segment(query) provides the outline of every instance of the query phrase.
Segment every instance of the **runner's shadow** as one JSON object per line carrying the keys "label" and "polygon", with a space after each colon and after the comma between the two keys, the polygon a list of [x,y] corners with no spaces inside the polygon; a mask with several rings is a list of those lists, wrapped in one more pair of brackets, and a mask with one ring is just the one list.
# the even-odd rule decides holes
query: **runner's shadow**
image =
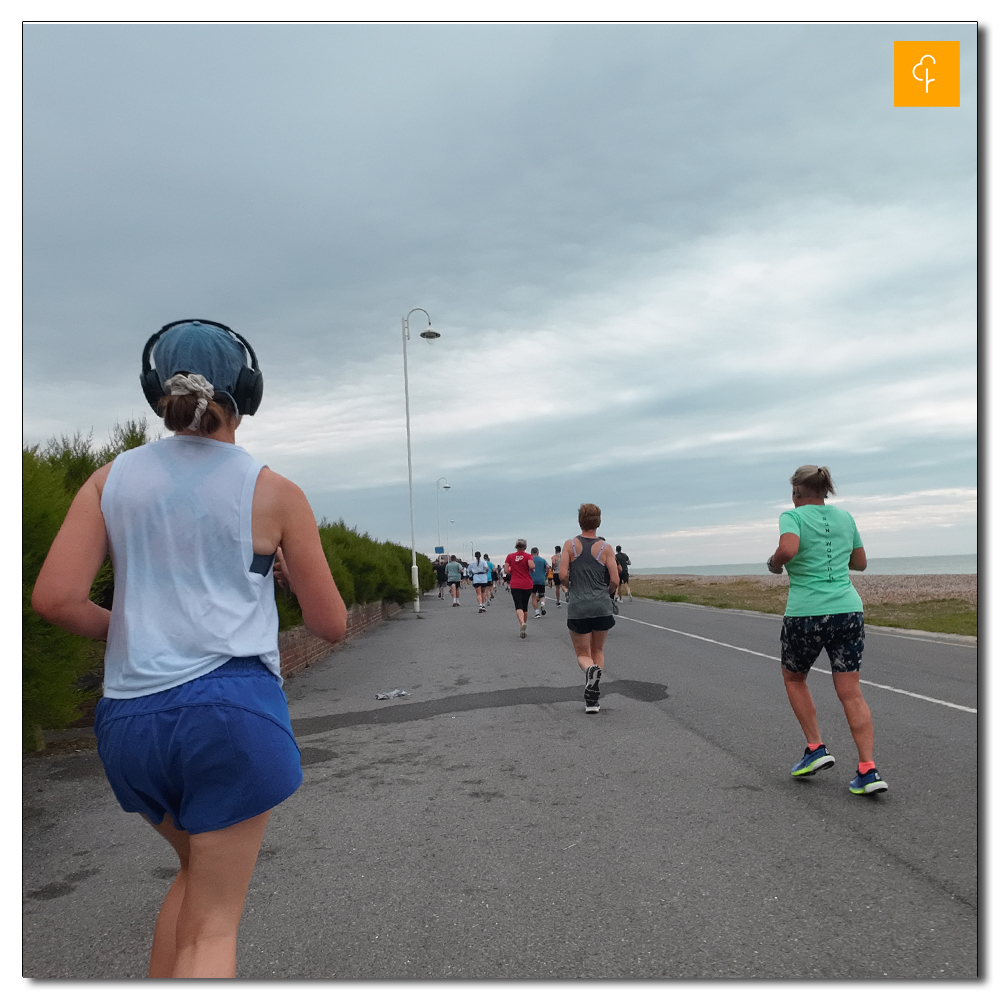
{"label": "runner's shadow", "polygon": [[[503,708],[524,705],[539,705],[582,700],[582,685],[575,685],[568,687],[526,687],[452,696],[428,701],[392,704],[370,710],[296,719],[291,722],[295,737],[304,737],[352,726],[417,721],[445,714],[492,708]],[[601,683],[602,696],[615,694],[642,702],[655,702],[668,698],[666,684],[623,679]]]}

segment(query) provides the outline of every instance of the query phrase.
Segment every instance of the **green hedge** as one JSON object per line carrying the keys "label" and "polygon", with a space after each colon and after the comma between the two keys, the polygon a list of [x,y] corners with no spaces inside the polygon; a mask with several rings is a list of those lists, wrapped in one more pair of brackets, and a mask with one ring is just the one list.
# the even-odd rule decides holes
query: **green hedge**
{"label": "green hedge", "polygon": [[[22,672],[22,710],[24,745],[28,750],[42,747],[42,729],[62,729],[81,716],[83,704],[97,696],[103,667],[103,643],[70,634],[42,620],[30,607],[30,595],[40,568],[77,490],[92,473],[120,453],[152,440],[145,419],[115,425],[108,445],[95,449],[90,436],[63,437],[23,449],[22,532],[22,617],[23,639]],[[322,545],[339,591],[348,606],[382,600],[404,604],[416,597],[410,580],[411,550],[390,542],[380,542],[343,524],[322,522],[319,526]],[[302,613],[294,596],[275,587],[280,630],[286,630],[302,623]],[[110,561],[105,561],[95,580],[90,597],[103,607],[111,608],[114,583]],[[422,592],[432,589],[437,582],[430,559],[418,553],[418,570]]]}
{"label": "green hedge", "polygon": [[[80,716],[82,704],[96,695],[102,671],[104,644],[68,633],[40,618],[30,607],[31,592],[42,564],[77,490],[93,472],[114,458],[117,454],[151,440],[145,419],[115,425],[107,445],[95,449],[90,436],[52,438],[45,446],[37,445],[22,450],[22,712],[23,744],[28,749],[42,746],[42,730],[63,728]],[[110,607],[114,584],[109,560],[100,568],[90,595],[100,605]]]}
{"label": "green hedge", "polygon": [[40,747],[42,728],[63,728],[79,716],[79,704],[88,697],[78,682],[99,664],[100,645],[89,639],[71,634],[41,619],[30,607],[31,590],[49,548],[67,511],[72,495],[65,489],[63,470],[48,464],[35,448],[23,451],[22,474],[23,517],[22,538],[22,695],[23,741],[26,748]]}
{"label": "green hedge", "polygon": [[[332,523],[323,520],[319,526],[320,540],[336,584],[347,606],[384,600],[401,605],[413,601],[416,596],[411,581],[411,550],[391,542],[380,542],[369,535],[347,527],[343,520]],[[287,594],[279,588],[276,593],[281,631],[302,623],[302,616],[294,595]],[[418,576],[422,593],[436,587],[436,578],[430,558],[417,553]]]}

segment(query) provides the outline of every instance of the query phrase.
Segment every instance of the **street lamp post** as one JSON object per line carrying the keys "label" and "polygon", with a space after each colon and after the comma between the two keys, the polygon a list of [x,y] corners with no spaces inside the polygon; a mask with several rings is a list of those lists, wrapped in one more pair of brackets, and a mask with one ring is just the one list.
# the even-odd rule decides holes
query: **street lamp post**
{"label": "street lamp post", "polygon": [[451,489],[445,477],[440,477],[436,483],[437,515],[437,529],[438,547],[441,547],[440,514],[440,490],[442,487],[442,481],[444,489]]}
{"label": "street lamp post", "polygon": [[411,529],[411,581],[416,592],[414,603],[414,612],[419,614],[420,606],[419,574],[416,558],[413,504],[412,463],[408,383],[407,344],[410,336],[409,319],[413,312],[419,311],[424,313],[427,318],[427,329],[420,333],[420,337],[428,341],[438,339],[441,335],[430,328],[430,317],[426,310],[418,307],[410,310],[402,320],[402,331],[404,374],[404,388],[406,423],[410,521]]}

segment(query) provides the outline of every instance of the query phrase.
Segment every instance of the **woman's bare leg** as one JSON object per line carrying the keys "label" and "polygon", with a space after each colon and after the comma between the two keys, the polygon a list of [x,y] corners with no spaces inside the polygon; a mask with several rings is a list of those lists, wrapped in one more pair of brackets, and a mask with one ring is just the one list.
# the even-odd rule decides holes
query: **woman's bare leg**
{"label": "woman's bare leg", "polygon": [[160,910],[155,927],[148,974],[150,978],[171,978],[176,958],[176,935],[177,917],[184,899],[189,857],[189,833],[176,829],[169,815],[165,815],[164,820],[154,828],[168,841],[177,853],[180,864],[180,870],[169,890]]}
{"label": "woman's bare leg", "polygon": [[[236,938],[248,888],[269,816],[269,811],[225,829],[187,836],[187,862],[168,896],[169,908],[164,904],[154,941],[154,955],[151,961],[151,975],[155,963],[158,974],[181,978],[233,978],[236,972]],[[168,818],[156,829],[176,846],[178,832]],[[168,955],[171,923],[174,928],[174,959],[172,972],[161,971]],[[180,888],[174,900],[170,900],[171,893]]]}
{"label": "woman's bare leg", "polygon": [[604,670],[604,646],[608,634],[606,630],[582,634],[570,631],[570,635],[580,668],[585,672],[593,663]]}
{"label": "woman's bare leg", "polygon": [[590,634],[591,640],[591,655],[594,663],[603,670],[605,666],[604,657],[604,648],[606,639],[608,635],[608,631],[595,631]]}
{"label": "woman's bare leg", "polygon": [[790,704],[803,732],[807,743],[822,743],[815,705],[807,684],[807,673],[793,672],[782,666],[782,673],[786,691]]}
{"label": "woman's bare leg", "polygon": [[590,641],[592,633],[582,634],[570,631],[570,636],[580,669],[585,672],[594,662],[591,652],[591,648]]}
{"label": "woman's bare leg", "polygon": [[832,673],[834,686],[843,708],[857,748],[860,762],[873,761],[874,734],[871,713],[860,687],[860,676],[858,671]]}

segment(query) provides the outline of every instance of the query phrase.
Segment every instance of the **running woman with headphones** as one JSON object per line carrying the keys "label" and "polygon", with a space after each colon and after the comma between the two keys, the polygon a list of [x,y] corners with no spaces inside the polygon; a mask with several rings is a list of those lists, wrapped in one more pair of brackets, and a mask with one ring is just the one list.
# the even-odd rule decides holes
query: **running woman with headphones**
{"label": "running woman with headphones", "polygon": [[865,637],[862,601],[850,580],[849,570],[863,571],[867,566],[866,554],[854,520],[847,511],[825,505],[825,497],[836,492],[828,468],[809,465],[799,467],[790,479],[794,509],[779,514],[779,545],[766,564],[771,573],[779,574],[788,567],[789,590],[781,634],[782,675],[788,699],[808,743],[803,756],[790,773],[801,779],[833,766],[836,759],[829,753],[821,737],[815,705],[807,684],[808,673],[824,647],[829,657],[835,690],[845,714],[858,751],[858,769],[848,788],[854,794],[872,794],[886,791],[888,787],[876,768],[873,757],[874,735],[871,713],[860,687],[860,669]]}
{"label": "running woman with headphones", "polygon": [[[160,911],[152,939],[150,978],[222,978],[235,976],[237,930],[270,810],[297,790],[303,777],[280,676],[274,582],[276,576],[296,592],[307,628],[332,643],[344,638],[347,613],[324,556],[314,515],[301,489],[253,459],[234,439],[242,417],[258,410],[264,385],[251,345],[226,326],[204,320],[185,320],[165,326],[146,343],[140,380],[147,400],[174,434],[126,452],[93,474],[76,495],[37,579],[31,604],[42,617],[76,634],[107,640],[103,696],[94,715],[98,752],[120,806],[143,816],[176,852],[181,866]],[[90,585],[108,552],[116,575],[111,612],[89,601]]]}

